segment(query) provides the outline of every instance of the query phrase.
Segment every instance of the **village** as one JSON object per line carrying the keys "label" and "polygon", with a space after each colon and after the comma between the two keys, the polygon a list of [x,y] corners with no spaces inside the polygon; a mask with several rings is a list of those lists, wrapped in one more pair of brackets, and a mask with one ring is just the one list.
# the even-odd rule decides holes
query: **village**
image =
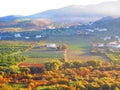
{"label": "village", "polygon": [[39,34],[41,33],[35,34],[34,34],[30,32],[14,32],[16,33],[8,32],[0,32],[0,40],[17,40],[15,39],[20,40],[40,40],[46,37],[44,36],[46,35]]}
{"label": "village", "polygon": [[103,42],[102,43],[98,42],[100,43],[93,43],[93,47],[104,48],[116,49],[120,49],[120,36],[108,37],[107,36],[103,38]]}

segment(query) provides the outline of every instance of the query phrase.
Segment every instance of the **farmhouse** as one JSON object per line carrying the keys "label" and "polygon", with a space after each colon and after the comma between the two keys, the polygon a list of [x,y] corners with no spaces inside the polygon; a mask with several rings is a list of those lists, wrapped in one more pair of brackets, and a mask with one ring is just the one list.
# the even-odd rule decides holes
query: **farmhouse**
{"label": "farmhouse", "polygon": [[46,47],[49,48],[57,48],[57,45],[53,43],[51,44],[47,44]]}
{"label": "farmhouse", "polygon": [[113,42],[108,43],[108,45],[107,46],[111,48],[119,49],[120,47],[120,42],[115,41]]}

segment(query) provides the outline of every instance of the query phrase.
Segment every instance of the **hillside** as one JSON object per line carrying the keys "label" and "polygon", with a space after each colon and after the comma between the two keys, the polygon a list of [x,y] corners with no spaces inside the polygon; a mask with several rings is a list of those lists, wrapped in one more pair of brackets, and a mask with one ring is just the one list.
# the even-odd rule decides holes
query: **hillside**
{"label": "hillside", "polygon": [[[36,30],[41,28],[45,28],[51,24],[52,24],[52,21],[51,21],[47,19],[39,18],[32,20],[29,18],[21,17],[23,18],[16,18],[13,16],[9,18],[8,19],[9,16],[5,17],[0,19],[0,31],[14,31],[18,28],[19,28],[24,31],[25,29],[25,31],[28,30]],[[19,31],[18,29],[17,31]],[[9,21],[6,21],[7,20]]]}
{"label": "hillside", "polygon": [[[2,17],[0,17],[0,31],[17,31],[16,28],[21,28],[18,31],[38,30],[45,29],[47,29],[62,28],[60,27],[64,28],[72,26],[79,25],[87,24],[91,22],[93,23],[94,21],[96,24],[99,22],[95,22],[95,21],[99,20],[104,17],[110,16],[111,17],[120,17],[119,11],[120,5],[120,1],[113,2],[111,1],[112,2],[99,3],[101,4],[93,5],[95,4],[91,5],[84,6],[76,5],[72,5],[57,9],[49,10],[42,12],[27,16],[23,16],[17,15],[18,16],[13,15]],[[101,25],[103,26],[106,21],[104,22],[99,21],[100,24],[101,22],[100,27]],[[110,21],[112,22],[107,25],[112,24],[113,21]],[[115,23],[119,22],[117,21],[113,22]],[[111,9],[111,6],[115,6],[113,7]],[[16,30],[11,30],[14,29]]]}
{"label": "hillside", "polygon": [[97,21],[92,24],[93,26],[102,27],[106,27],[110,28],[111,27],[116,28],[114,27],[118,28],[116,27],[120,28],[120,18],[107,17],[103,17],[103,18]]}
{"label": "hillside", "polygon": [[107,30],[106,35],[114,36],[117,35],[119,36],[120,30],[120,16],[119,18],[105,17],[103,18],[102,19],[95,22],[91,25],[90,26],[90,27],[97,28],[107,28],[108,32]]}

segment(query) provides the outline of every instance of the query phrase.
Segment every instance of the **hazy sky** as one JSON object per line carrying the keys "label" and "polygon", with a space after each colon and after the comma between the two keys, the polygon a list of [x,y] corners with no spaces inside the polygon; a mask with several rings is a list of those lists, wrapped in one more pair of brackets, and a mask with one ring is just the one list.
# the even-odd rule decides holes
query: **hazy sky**
{"label": "hazy sky", "polygon": [[55,9],[63,7],[70,5],[84,5],[95,4],[105,2],[114,1],[118,1],[116,0],[0,0],[0,18],[1,16],[14,15],[28,15],[41,12],[49,9]]}

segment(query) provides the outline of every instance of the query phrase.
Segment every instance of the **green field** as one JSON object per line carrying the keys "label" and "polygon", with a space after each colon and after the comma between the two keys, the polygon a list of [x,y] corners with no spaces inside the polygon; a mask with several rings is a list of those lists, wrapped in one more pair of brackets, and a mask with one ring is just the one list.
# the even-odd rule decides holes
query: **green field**
{"label": "green field", "polygon": [[63,51],[49,50],[33,49],[29,50],[31,51],[21,53],[21,55],[26,56],[28,57],[26,61],[23,62],[25,63],[42,63],[47,62],[54,59],[59,59],[63,58]]}
{"label": "green field", "polygon": [[[93,36],[83,36],[75,35],[77,36],[73,35],[75,36],[62,36],[56,37],[58,36],[52,36],[48,38],[44,41],[39,41],[41,42],[36,43],[36,45],[43,45],[51,43],[56,43],[57,45],[61,45],[65,43],[69,44],[68,45],[68,47],[67,56],[69,60],[84,60],[82,61],[87,60],[104,60],[106,59],[101,56],[95,55],[89,55],[91,50],[92,50],[92,42],[96,40],[95,39]],[[28,57],[26,61],[22,62],[25,63],[43,63],[48,62],[55,59],[62,59],[64,58],[63,53],[63,51],[59,51],[52,49],[45,49],[35,48],[33,47],[32,49],[26,52],[21,53],[21,55],[26,56]]]}

